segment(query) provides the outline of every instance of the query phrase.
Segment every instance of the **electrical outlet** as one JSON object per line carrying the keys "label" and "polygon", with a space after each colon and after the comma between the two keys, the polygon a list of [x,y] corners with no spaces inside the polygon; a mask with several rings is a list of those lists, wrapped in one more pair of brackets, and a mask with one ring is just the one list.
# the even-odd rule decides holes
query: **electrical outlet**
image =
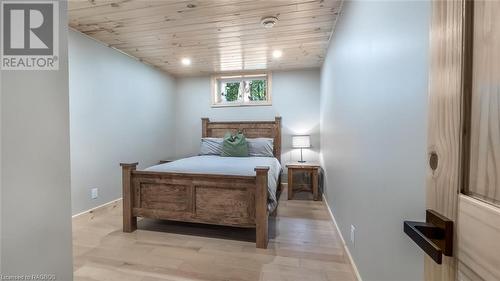
{"label": "electrical outlet", "polygon": [[92,188],[91,191],[91,197],[92,199],[96,199],[98,196],[98,188]]}
{"label": "electrical outlet", "polygon": [[351,225],[350,238],[351,243],[354,247],[355,243],[355,231],[356,229],[354,225]]}

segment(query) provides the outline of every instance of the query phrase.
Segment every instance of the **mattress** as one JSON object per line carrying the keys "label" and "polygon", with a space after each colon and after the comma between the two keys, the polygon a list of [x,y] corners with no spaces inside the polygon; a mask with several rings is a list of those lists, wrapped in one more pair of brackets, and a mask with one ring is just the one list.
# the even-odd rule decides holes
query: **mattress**
{"label": "mattress", "polygon": [[201,174],[231,175],[242,176],[256,176],[255,168],[259,166],[267,166],[270,168],[268,174],[268,210],[271,212],[276,208],[277,204],[276,192],[280,173],[282,168],[278,160],[273,157],[224,157],[212,155],[204,155],[180,159],[175,161],[150,167],[144,171],[159,172],[186,173]]}

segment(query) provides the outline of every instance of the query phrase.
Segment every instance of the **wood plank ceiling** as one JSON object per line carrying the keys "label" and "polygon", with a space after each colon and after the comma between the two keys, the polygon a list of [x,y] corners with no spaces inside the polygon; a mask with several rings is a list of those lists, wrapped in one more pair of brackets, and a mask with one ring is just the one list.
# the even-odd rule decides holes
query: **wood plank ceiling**
{"label": "wood plank ceiling", "polygon": [[[74,0],[69,2],[69,14],[71,27],[100,41],[176,76],[255,70],[280,70],[318,67],[322,64],[333,28],[341,8],[341,0],[195,0],[189,1],[151,0]],[[260,24],[262,17],[273,16],[279,19],[277,23],[271,30],[265,28]],[[283,52],[282,58],[274,58],[272,54],[276,49]],[[180,62],[184,58],[189,58],[192,64],[186,67]]]}

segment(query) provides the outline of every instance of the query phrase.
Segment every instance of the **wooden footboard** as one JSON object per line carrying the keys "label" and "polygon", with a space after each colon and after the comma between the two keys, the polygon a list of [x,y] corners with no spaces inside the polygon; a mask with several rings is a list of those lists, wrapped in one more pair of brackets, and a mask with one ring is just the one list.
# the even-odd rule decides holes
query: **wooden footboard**
{"label": "wooden footboard", "polygon": [[123,173],[123,232],[134,232],[137,227],[137,217],[161,219],[242,227],[256,228],[256,247],[261,248],[267,248],[268,238],[268,208],[267,204],[268,180],[268,173],[269,167],[255,167],[256,176],[235,176],[200,174],[190,174],[136,171],[137,163],[130,164],[121,164]]}

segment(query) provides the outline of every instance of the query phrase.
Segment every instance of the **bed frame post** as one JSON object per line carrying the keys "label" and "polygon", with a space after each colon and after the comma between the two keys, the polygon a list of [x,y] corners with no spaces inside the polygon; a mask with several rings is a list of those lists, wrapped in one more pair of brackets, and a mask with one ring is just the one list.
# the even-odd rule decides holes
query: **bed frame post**
{"label": "bed frame post", "polygon": [[267,200],[268,186],[268,175],[269,167],[255,167],[256,175],[256,180],[255,203],[255,211],[256,219],[255,217],[256,229],[256,247],[259,248],[266,249],[268,242],[268,204]]}
{"label": "bed frame post", "polygon": [[275,156],[281,164],[281,133],[282,121],[282,117],[276,116],[275,119],[275,139],[274,143],[275,151]]}
{"label": "bed frame post", "polygon": [[202,136],[203,138],[208,137],[208,128],[209,118],[202,118]]}
{"label": "bed frame post", "polygon": [[132,179],[132,171],[136,170],[138,163],[121,163],[120,165],[122,168],[122,175],[123,195],[122,193],[123,201],[123,232],[131,233],[137,229],[137,217],[133,216],[133,205],[134,199]]}

